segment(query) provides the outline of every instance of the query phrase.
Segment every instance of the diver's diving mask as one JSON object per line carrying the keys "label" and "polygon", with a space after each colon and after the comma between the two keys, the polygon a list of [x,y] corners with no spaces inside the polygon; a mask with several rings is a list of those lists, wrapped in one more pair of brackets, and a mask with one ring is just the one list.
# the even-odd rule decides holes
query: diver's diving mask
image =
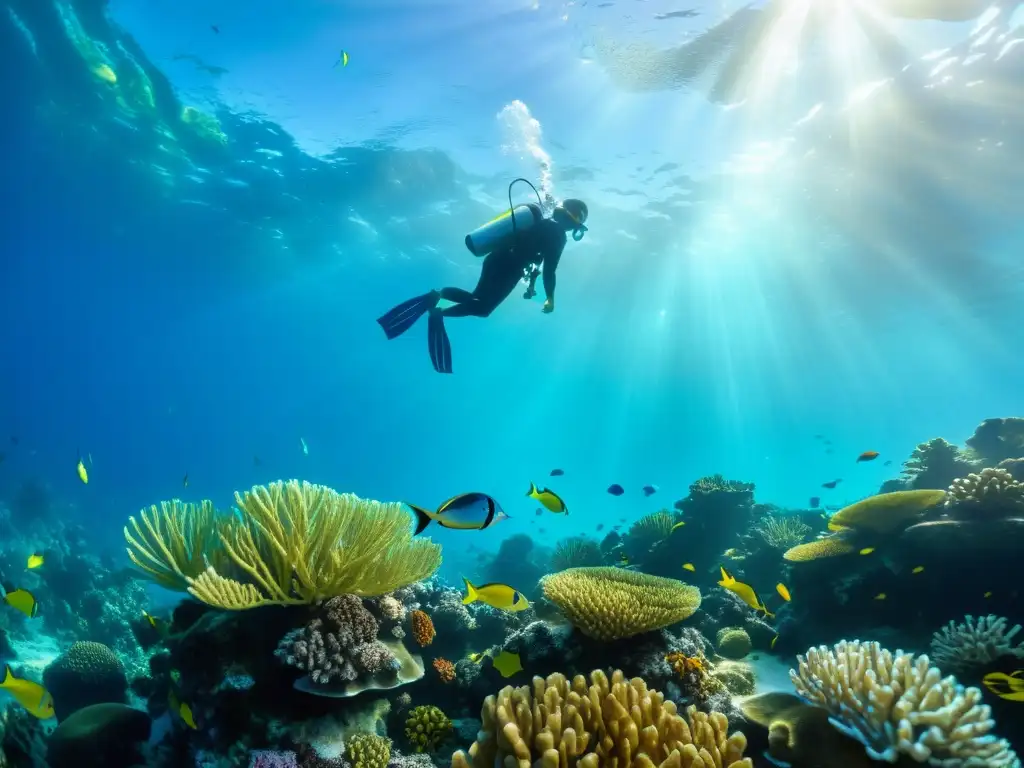
{"label": "diver's diving mask", "polygon": [[572,222],[575,225],[572,231],[572,239],[576,242],[580,242],[588,229],[581,219],[576,216],[570,211],[563,207],[561,209]]}

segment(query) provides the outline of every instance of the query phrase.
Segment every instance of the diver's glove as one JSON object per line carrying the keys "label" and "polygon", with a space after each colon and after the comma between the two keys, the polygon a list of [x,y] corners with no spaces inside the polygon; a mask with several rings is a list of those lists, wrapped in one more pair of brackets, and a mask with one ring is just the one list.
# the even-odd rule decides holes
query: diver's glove
{"label": "diver's glove", "polygon": [[532,288],[528,288],[523,294],[523,298],[529,300],[536,296],[536,290]]}
{"label": "diver's glove", "polygon": [[549,299],[545,301],[541,312],[547,313],[551,313],[554,309],[553,300]]}

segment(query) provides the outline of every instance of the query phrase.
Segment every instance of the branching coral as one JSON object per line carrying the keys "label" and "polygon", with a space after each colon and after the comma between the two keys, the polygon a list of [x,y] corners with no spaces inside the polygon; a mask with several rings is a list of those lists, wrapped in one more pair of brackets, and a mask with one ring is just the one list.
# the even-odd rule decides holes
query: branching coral
{"label": "branching coral", "polygon": [[690,616],[699,608],[701,598],[699,589],[679,581],[611,567],[569,569],[546,577],[541,582],[545,597],[557,605],[575,626],[588,636],[602,640],[620,639],[666,627]]}
{"label": "branching coral", "polygon": [[1024,645],[1014,645],[1012,641],[1022,628],[1019,624],[1008,629],[1007,618],[990,615],[978,618],[968,615],[963,623],[958,624],[953,621],[934,634],[931,643],[932,657],[942,668],[957,671],[970,671],[986,665],[1003,656],[1024,657]]}
{"label": "branching coral", "polygon": [[974,515],[997,516],[1009,513],[1024,513],[1024,483],[1018,482],[1008,470],[1000,468],[987,468],[978,473],[971,473],[965,477],[954,480],[949,489],[948,505],[968,510]]}
{"label": "branching coral", "polygon": [[307,672],[313,683],[321,685],[337,680],[355,680],[362,673],[372,674],[397,667],[398,663],[394,655],[377,641],[378,624],[357,596],[346,595],[333,598],[323,604],[323,616],[313,620],[307,626],[286,635],[275,654],[287,663]]}
{"label": "branching coral", "polygon": [[563,570],[574,567],[582,567],[599,566],[604,562],[599,543],[591,539],[583,536],[578,536],[560,540],[556,545],[552,558],[552,567],[557,571]]}
{"label": "branching coral", "polygon": [[427,646],[431,644],[436,634],[433,622],[428,614],[421,610],[415,610],[410,613],[410,619],[413,636],[418,644],[422,647]]}
{"label": "branching coral", "polygon": [[217,542],[217,519],[212,501],[203,501],[197,504],[173,500],[140,511],[138,519],[130,516],[128,525],[124,527],[124,535],[128,544],[127,555],[147,578],[168,589],[185,592],[188,588],[190,579],[200,576],[207,567],[206,560],[213,555],[213,547]]}
{"label": "branching coral", "polygon": [[[234,494],[239,513],[217,520],[203,506],[185,514],[185,507],[149,511],[141,526],[132,518],[135,535],[125,528],[131,559],[153,580],[180,589],[184,581],[193,597],[217,607],[239,611],[267,604],[306,604],[341,594],[381,595],[431,575],[440,564],[440,547],[427,539],[412,539],[408,515],[400,505],[368,501],[318,485],[291,481],[256,487],[244,494]],[[204,554],[210,566],[196,574]],[[218,542],[210,541],[215,531]]]}
{"label": "branching coral", "polygon": [[778,549],[789,549],[802,543],[807,536],[811,532],[811,528],[794,516],[775,516],[769,515],[761,519],[754,529],[770,547]]}
{"label": "branching coral", "polygon": [[945,488],[955,479],[973,471],[976,467],[974,463],[955,446],[942,438],[935,438],[917,446],[911,456],[903,465],[903,473],[911,489],[928,489]]}
{"label": "branching coral", "polygon": [[449,683],[455,680],[456,676],[456,669],[454,664],[449,660],[442,658],[438,658],[433,661],[433,666],[437,673],[442,683]]}
{"label": "branching coral", "polygon": [[533,685],[517,688],[507,687],[486,699],[481,712],[482,727],[468,754],[460,751],[453,754],[451,768],[493,768],[499,766],[526,768],[654,768],[753,768],[750,759],[742,757],[747,742],[741,731],[728,735],[728,718],[720,713],[705,714],[689,707],[686,720],[677,714],[675,704],[637,678],[628,681],[619,670],[609,678],[600,670],[592,672],[589,681],[580,674],[570,681],[561,674],[533,678]]}
{"label": "branching coral", "polygon": [[798,695],[811,704],[829,712],[834,727],[846,735],[861,742],[870,758],[895,763],[902,756],[948,768],[971,768],[978,765],[993,768],[1019,768],[1019,762],[1006,741],[994,738],[990,733],[995,724],[978,688],[960,686],[954,677],[943,678],[939,670],[931,666],[928,656],[886,651],[879,644],[842,641],[832,649],[822,646],[809,649],[806,656],[798,656],[799,672],[791,670],[790,676]]}

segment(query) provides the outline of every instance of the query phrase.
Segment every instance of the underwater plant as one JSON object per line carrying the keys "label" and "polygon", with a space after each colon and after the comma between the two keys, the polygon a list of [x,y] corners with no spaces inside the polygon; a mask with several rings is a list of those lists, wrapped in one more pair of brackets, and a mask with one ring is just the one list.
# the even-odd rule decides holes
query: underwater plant
{"label": "underwater plant", "polygon": [[576,536],[560,540],[556,545],[552,558],[551,563],[555,571],[559,571],[574,567],[600,566],[604,561],[600,546],[597,542],[584,536]]}
{"label": "underwater plant", "polygon": [[977,618],[967,615],[963,624],[951,621],[933,636],[930,647],[933,659],[944,669],[967,671],[982,667],[1004,656],[1024,657],[1024,644],[1013,645],[1012,641],[1022,628],[1019,624],[1008,629],[1008,619],[989,615]]}
{"label": "underwater plant", "polygon": [[572,624],[588,636],[600,640],[616,640],[663,628],[691,616],[700,607],[701,595],[698,588],[679,581],[613,567],[572,568],[543,578],[541,584],[545,597],[560,608]]}
{"label": "underwater plant", "polygon": [[779,516],[767,515],[759,521],[758,525],[754,529],[770,547],[777,549],[789,549],[802,543],[807,536],[811,532],[811,528],[794,516]]}
{"label": "underwater plant", "polygon": [[486,768],[514,764],[553,768],[625,768],[688,768],[692,767],[753,768],[752,760],[742,757],[748,743],[742,732],[728,733],[728,718],[719,712],[703,713],[689,706],[685,719],[677,713],[676,705],[639,678],[628,679],[617,669],[609,678],[602,670],[594,670],[588,679],[579,674],[570,680],[560,673],[533,678],[532,686],[506,687],[485,699],[481,712],[482,726],[468,753],[459,750],[452,755],[451,768]]}
{"label": "underwater plant", "polygon": [[[293,480],[254,487],[244,494],[234,494],[239,513],[210,521],[203,506],[190,521],[182,518],[187,505],[173,504],[160,515],[163,526],[146,524],[147,538],[133,518],[132,523],[142,539],[125,532],[131,558],[147,577],[174,589],[186,583],[189,594],[210,605],[228,610],[243,610],[269,604],[307,604],[339,595],[380,596],[430,576],[441,564],[441,548],[428,539],[412,538],[408,515],[400,504],[364,500],[352,494],[340,494],[327,487]],[[198,559],[207,547],[208,568],[193,577]],[[218,542],[208,545],[215,531]]]}
{"label": "underwater plant", "polygon": [[128,545],[127,554],[134,564],[148,578],[161,586],[174,591],[187,591],[190,579],[199,577],[205,570],[218,542],[217,515],[213,503],[207,500],[196,503],[187,503],[175,499],[141,510],[138,519],[132,515],[123,531]]}
{"label": "underwater plant", "polygon": [[917,656],[899,651],[894,654],[884,649],[876,642],[842,641],[830,649],[825,646],[811,647],[804,656],[798,656],[799,670],[789,672],[798,695],[811,705],[827,711],[833,726],[843,734],[860,742],[871,759],[893,763],[902,756],[951,768],[986,765],[995,768],[1007,768],[1020,765],[1008,743],[989,734],[995,725],[989,706],[982,704],[981,689],[961,686],[954,677],[944,677],[925,655]]}

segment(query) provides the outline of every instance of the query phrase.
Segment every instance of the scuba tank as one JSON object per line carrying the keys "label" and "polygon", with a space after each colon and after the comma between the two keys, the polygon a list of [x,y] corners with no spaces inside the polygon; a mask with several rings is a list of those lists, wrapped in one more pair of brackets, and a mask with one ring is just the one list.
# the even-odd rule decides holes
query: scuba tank
{"label": "scuba tank", "polygon": [[544,218],[543,213],[539,205],[531,203],[513,207],[466,235],[465,244],[469,251],[478,257],[482,257],[511,244],[519,233],[524,232],[532,228]]}

